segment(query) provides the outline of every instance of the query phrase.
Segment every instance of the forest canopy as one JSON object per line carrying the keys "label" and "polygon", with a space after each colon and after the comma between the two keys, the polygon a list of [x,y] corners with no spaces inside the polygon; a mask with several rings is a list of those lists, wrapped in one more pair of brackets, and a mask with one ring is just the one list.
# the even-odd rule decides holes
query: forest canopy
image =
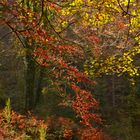
{"label": "forest canopy", "polygon": [[[32,139],[49,140],[61,139],[72,140],[84,140],[82,139],[93,140],[103,139],[110,140],[139,140],[140,136],[139,132],[140,128],[140,102],[139,84],[140,80],[139,76],[140,68],[140,34],[139,30],[140,26],[140,2],[136,0],[63,0],[60,1],[56,0],[1,0],[0,5],[0,84],[0,105],[2,109],[0,116],[0,137],[12,139],[21,139],[28,138]],[[43,121],[39,120],[42,117]],[[32,120],[34,125],[31,124]]]}

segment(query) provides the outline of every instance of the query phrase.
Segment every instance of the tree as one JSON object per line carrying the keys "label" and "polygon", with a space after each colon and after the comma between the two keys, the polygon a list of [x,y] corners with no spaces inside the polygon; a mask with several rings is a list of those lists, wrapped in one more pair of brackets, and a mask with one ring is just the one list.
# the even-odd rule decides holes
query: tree
{"label": "tree", "polygon": [[[96,122],[101,122],[99,115],[95,113],[91,113],[91,108],[98,109],[99,104],[92,96],[91,92],[87,91],[89,87],[84,85],[84,83],[92,85],[96,83],[90,79],[89,76],[93,77],[93,79],[108,75],[112,78],[111,86],[112,96],[112,103],[115,108],[116,103],[115,80],[117,75],[129,75],[131,79],[138,75],[139,68],[133,62],[134,58],[139,54],[139,4],[133,0],[118,0],[84,1],[86,0],[52,1],[45,0],[39,1],[25,0],[14,2],[8,2],[3,0],[1,4],[2,6],[2,23],[7,25],[17,37],[21,43],[26,49],[27,73],[26,77],[27,85],[26,84],[27,91],[26,95],[27,109],[32,109],[38,101],[41,90],[41,82],[44,75],[42,73],[42,69],[45,68],[48,72],[47,78],[50,79],[51,83],[67,101],[63,105],[71,106],[79,116],[84,124],[90,127],[93,119]],[[41,66],[38,85],[35,94],[35,82],[36,84],[35,76],[37,65]],[[82,63],[87,59],[88,59],[85,65],[85,75],[83,72],[82,64],[78,64],[80,58]],[[78,63],[74,62],[75,56]],[[82,72],[77,69],[82,67]]]}
{"label": "tree", "polygon": [[23,46],[27,51],[26,59],[27,63],[27,79],[26,77],[27,84],[26,86],[27,90],[26,97],[27,105],[27,109],[32,109],[34,104],[34,98],[35,98],[33,90],[34,90],[34,83],[35,67],[35,62],[40,65],[50,70],[50,75],[47,76],[54,82],[54,86],[56,82],[60,83],[59,86],[60,92],[66,92],[65,89],[60,87],[64,84],[71,88],[71,93],[73,90],[74,94],[72,96],[68,94],[71,99],[71,103],[69,104],[75,111],[81,119],[81,122],[87,126],[93,126],[90,121],[92,120],[96,122],[101,122],[100,116],[95,113],[91,113],[90,109],[98,109],[98,103],[93,97],[91,93],[83,89],[79,84],[84,82],[88,84],[94,85],[96,83],[89,79],[84,73],[79,71],[76,67],[70,65],[71,60],[69,60],[69,54],[75,54],[79,48],[79,46],[73,45],[62,39],[56,31],[54,27],[51,23],[52,21],[56,20],[56,16],[54,19],[54,16],[59,10],[57,6],[55,6],[59,4],[48,1],[44,1],[42,0],[41,3],[36,1],[22,1],[12,2],[2,1],[1,6],[2,4],[2,20],[3,24],[6,24],[17,37]]}

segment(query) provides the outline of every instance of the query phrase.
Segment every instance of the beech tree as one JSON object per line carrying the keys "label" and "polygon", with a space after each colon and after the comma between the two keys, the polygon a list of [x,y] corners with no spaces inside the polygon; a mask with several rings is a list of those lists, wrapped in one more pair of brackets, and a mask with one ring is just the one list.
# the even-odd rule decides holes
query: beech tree
{"label": "beech tree", "polygon": [[[93,77],[93,79],[104,74],[120,75],[127,72],[131,78],[139,75],[138,72],[139,68],[133,65],[133,57],[139,54],[139,2],[132,0],[110,0],[93,1],[87,0],[78,0],[58,1],[44,0],[38,1],[34,0],[19,0],[15,2],[12,1],[2,0],[1,5],[2,16],[1,20],[1,25],[6,25],[17,38],[26,51],[26,110],[32,110],[38,101],[40,96],[42,79],[44,75],[44,69],[49,71],[47,78],[51,79],[51,84],[56,87],[60,94],[58,95],[65,97],[66,101],[62,104],[72,107],[77,114],[83,124],[90,127],[94,124],[92,121],[96,123],[102,123],[99,114],[91,110],[98,110],[99,106],[99,102],[95,98],[86,86],[81,86],[84,84],[94,86],[96,81],[90,79],[89,76]],[[83,62],[88,59],[84,66],[85,70],[80,71],[78,67],[79,58]],[[38,68],[39,70],[39,75],[37,79],[37,84],[35,85],[36,80],[35,75]],[[70,87],[68,92],[65,87]],[[78,60],[77,64],[74,60]]]}
{"label": "beech tree", "polygon": [[[39,1],[18,1],[14,2],[2,1],[1,3],[2,15],[1,24],[7,25],[16,36],[19,40],[22,45],[26,50],[27,73],[26,74],[26,109],[32,109],[34,105],[34,101],[35,97],[39,97],[39,95],[34,95],[34,84],[36,65],[35,63],[50,70],[50,74],[47,76],[53,81],[54,87],[56,83],[59,87],[60,91],[67,95],[67,97],[70,97],[70,101],[69,107],[70,105],[81,119],[81,123],[87,126],[92,127],[93,125],[92,121],[99,123],[101,122],[100,116],[97,114],[90,111],[92,109],[98,109],[99,105],[98,101],[94,98],[90,91],[88,91],[79,85],[81,83],[85,83],[93,85],[96,83],[88,78],[84,73],[79,71],[76,67],[71,65],[72,61],[70,60],[69,55],[73,56],[74,55],[79,55],[78,51],[81,50],[83,52],[82,48],[75,43],[66,40],[61,37],[54,27],[53,22],[59,18],[57,18],[59,11],[59,4],[49,1],[43,1],[37,2]],[[74,93],[74,96],[66,92],[64,88],[60,87],[64,84],[68,85]],[[82,55],[82,53],[79,54]]]}

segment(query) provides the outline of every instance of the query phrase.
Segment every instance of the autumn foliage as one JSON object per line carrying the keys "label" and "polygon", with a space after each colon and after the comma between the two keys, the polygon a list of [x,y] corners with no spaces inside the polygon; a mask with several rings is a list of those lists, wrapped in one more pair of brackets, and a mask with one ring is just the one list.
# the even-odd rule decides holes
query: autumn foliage
{"label": "autumn foliage", "polygon": [[4,112],[4,110],[1,110],[0,113],[0,138],[3,139],[12,139],[10,140],[19,139],[23,139],[29,136],[33,138],[35,137],[38,138],[40,137],[40,129],[43,128],[46,130],[47,126],[44,121],[45,120],[40,120],[38,119],[30,113],[27,114],[29,115],[22,115],[13,111],[11,111],[11,115],[10,119],[9,117],[10,121],[9,123],[5,117]]}
{"label": "autumn foliage", "polygon": [[[48,117],[46,122],[38,119],[30,115],[24,116],[12,111],[10,120],[8,121],[4,118],[2,110],[0,116],[0,125],[3,127],[0,130],[2,137],[7,137],[9,131],[11,132],[10,136],[14,139],[22,134],[26,134],[32,137],[42,137],[39,139],[43,140],[43,136],[47,133],[49,137],[54,137],[55,140],[59,137],[68,140],[72,140],[75,135],[78,140],[111,140],[112,138],[104,133],[99,127],[104,123],[99,112],[100,105],[94,94],[92,89],[97,83],[88,76],[90,76],[94,78],[111,73],[120,75],[127,72],[131,77],[138,76],[138,69],[133,67],[132,58],[137,54],[139,54],[139,50],[137,47],[127,53],[124,52],[123,47],[128,44],[129,45],[127,36],[123,37],[124,33],[128,30],[132,32],[135,31],[135,27],[138,22],[138,20],[134,18],[130,19],[134,14],[128,11],[124,14],[121,5],[125,6],[127,2],[120,1],[120,2],[112,0],[110,1],[87,1],[83,0],[63,1],[54,1],[48,0],[34,1],[30,0],[24,1],[12,1],[2,0],[0,4],[2,11],[2,17],[0,20],[0,25],[8,27],[13,35],[18,40],[19,46],[24,48],[26,56],[30,56],[31,60],[41,67],[49,71],[47,78],[52,81],[53,86],[58,86],[59,95],[69,99],[68,105],[75,113],[75,119],[74,121],[69,118],[63,117],[56,117],[54,116]],[[108,51],[115,44],[116,49],[120,51],[114,55]],[[78,35],[76,37],[81,39],[84,43],[79,44],[78,39],[72,40],[74,34]],[[132,25],[134,26],[131,30],[127,23],[128,18]],[[71,36],[68,30],[72,28],[74,33]],[[134,6],[134,10],[137,8],[131,2],[129,7]],[[12,135],[11,127],[16,132]],[[126,19],[120,18],[123,13]],[[114,18],[115,13],[120,19]],[[65,107],[66,105],[62,103],[58,104]],[[86,58],[88,58],[87,62],[85,64]],[[107,50],[109,54],[105,54]],[[117,7],[115,2],[118,2]],[[53,131],[58,134],[53,134]],[[113,34],[119,34],[116,36]],[[15,134],[19,132],[19,135]],[[85,55],[89,54],[89,56]]]}
{"label": "autumn foliage", "polygon": [[[43,22],[42,21],[43,17],[43,13],[40,14],[38,11],[27,8],[23,5],[16,2],[9,3],[5,1],[3,1],[0,3],[3,9],[3,17],[1,21],[1,25],[7,25],[11,30],[17,37],[23,46],[24,47],[29,50],[29,55],[31,55],[34,60],[40,65],[49,69],[53,69],[54,70],[50,73],[56,80],[60,79],[66,81],[69,87],[73,90],[75,94],[74,93],[75,99],[71,98],[71,106],[81,120],[81,124],[90,127],[91,131],[95,129],[93,124],[94,120],[97,123],[101,123],[100,116],[91,110],[98,110],[99,104],[93,96],[91,92],[84,89],[79,86],[80,83],[82,83],[94,85],[96,83],[88,78],[84,73],[79,71],[76,67],[71,65],[69,60],[67,58],[68,55],[74,55],[79,57],[79,53],[75,54],[80,50],[78,46],[68,45],[59,41],[59,37],[57,37],[56,33],[52,27],[49,20],[47,19]],[[20,130],[24,131],[29,128],[32,129],[33,126],[38,127],[38,121],[33,118],[29,121],[25,123],[25,116],[19,115],[12,111],[12,119],[9,127],[13,126]],[[47,3],[42,3],[42,10],[47,6],[53,10],[56,10],[57,13],[61,10],[58,7],[50,2],[45,2]],[[64,137],[70,137],[72,132],[68,129],[64,129]],[[94,38],[95,42],[99,41],[98,39]],[[1,118],[1,123],[5,122]],[[47,22],[46,25],[44,22]],[[82,54],[81,55],[82,58]]]}

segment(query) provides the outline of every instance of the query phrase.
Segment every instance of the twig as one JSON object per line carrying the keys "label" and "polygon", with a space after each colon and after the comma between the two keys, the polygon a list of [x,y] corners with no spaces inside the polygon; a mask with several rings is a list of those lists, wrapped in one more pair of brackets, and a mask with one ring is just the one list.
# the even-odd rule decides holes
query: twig
{"label": "twig", "polygon": [[127,15],[135,17],[135,16],[129,13],[130,1],[131,0],[128,0],[127,11],[124,10],[124,9],[121,5],[119,0],[117,0],[117,2],[119,6],[123,12],[123,14],[124,12],[126,16]]}

